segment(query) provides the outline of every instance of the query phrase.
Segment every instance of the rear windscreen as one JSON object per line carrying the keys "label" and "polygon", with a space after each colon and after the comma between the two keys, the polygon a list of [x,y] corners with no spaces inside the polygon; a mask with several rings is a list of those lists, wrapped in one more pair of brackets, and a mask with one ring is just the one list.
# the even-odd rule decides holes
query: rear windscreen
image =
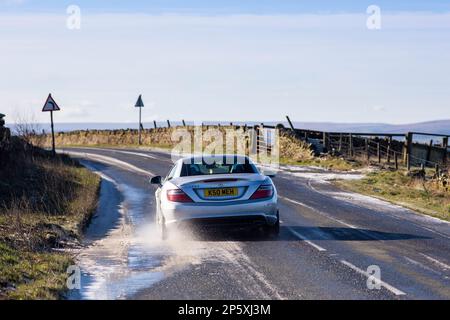
{"label": "rear windscreen", "polygon": [[217,163],[209,164],[204,163],[196,164],[198,163],[189,164],[183,163],[181,172],[180,176],[195,176],[202,175],[225,174],[232,174],[257,173],[256,169],[250,163],[236,164],[215,164]]}

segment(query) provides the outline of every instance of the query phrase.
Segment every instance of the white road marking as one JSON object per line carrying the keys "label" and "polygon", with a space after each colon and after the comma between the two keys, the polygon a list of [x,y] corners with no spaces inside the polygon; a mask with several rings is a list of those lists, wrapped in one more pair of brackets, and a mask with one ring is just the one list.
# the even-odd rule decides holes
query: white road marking
{"label": "white road marking", "polygon": [[446,270],[450,270],[450,266],[434,258],[422,253],[419,253],[423,256],[430,261],[434,263],[442,268]]}
{"label": "white road marking", "polygon": [[[450,224],[450,222],[435,217],[429,216],[419,213],[407,208],[397,204],[391,203],[383,199],[376,197],[368,196],[352,192],[342,192],[354,197],[356,196],[360,199],[365,199],[373,201],[377,201],[387,207],[400,209],[403,212],[408,210],[408,214],[412,213],[416,217],[419,219],[433,221],[434,223],[445,224]],[[409,218],[405,216],[400,212],[401,216],[399,216],[392,211],[388,212],[381,211],[383,210],[378,210],[379,212],[388,216],[396,220],[405,221],[405,220],[419,228],[421,228],[445,238],[450,240],[450,236],[438,231],[417,223],[413,221]],[[322,195],[336,199],[345,201],[343,198],[336,197],[333,192],[323,192],[314,187],[311,183],[312,179],[308,179],[307,185],[314,191]],[[357,203],[350,201],[346,201],[348,204],[357,207],[364,207],[363,204]]]}
{"label": "white road marking", "polygon": [[122,169],[138,173],[139,174],[143,174],[147,176],[152,176],[155,174],[149,171],[139,168],[133,165],[123,161],[110,157],[102,155],[90,153],[82,152],[68,151],[64,149],[60,149],[56,151],[67,154],[80,157],[84,157],[104,163],[116,166]]}
{"label": "white road marking", "polygon": [[168,162],[172,163],[173,162],[168,159],[165,159],[161,158],[148,154],[136,152],[122,150],[112,149],[110,149],[116,152],[125,154],[134,155],[141,157],[149,158],[152,159],[160,161]]}
{"label": "white road marking", "polygon": [[428,231],[439,235],[440,236],[445,238],[450,239],[450,236],[448,236],[442,233],[427,227],[419,225],[413,222],[410,223],[414,223],[413,224]]}
{"label": "white road marking", "polygon": [[345,222],[339,219],[333,217],[319,210],[304,203],[282,196],[278,196],[279,198],[292,203],[302,206],[319,214],[346,226],[353,229],[358,229],[357,227],[351,224]]}
{"label": "white road marking", "polygon": [[405,259],[412,264],[413,264],[423,269],[436,274],[441,275],[442,275],[441,273],[425,265],[424,264],[417,261],[413,259],[406,256],[404,256]]}
{"label": "white road marking", "polygon": [[306,239],[306,237],[305,237],[298,232],[294,230],[290,227],[288,227],[288,230],[297,237],[316,249],[321,252],[326,251],[326,249],[321,247],[318,245]]}
{"label": "white road marking", "polygon": [[[406,293],[381,280],[379,280],[381,286],[393,293],[393,294],[398,296],[402,295],[406,295]],[[369,278],[371,275],[365,271],[348,262],[344,260],[341,260],[340,262],[353,270]]]}
{"label": "white road marking", "polygon": [[124,150],[111,148],[106,148],[88,147],[83,147],[83,149],[88,149],[104,151],[115,152],[126,154],[135,155],[142,157],[168,162],[173,162],[169,159],[166,159],[157,157],[146,153],[142,153]]}
{"label": "white road marking", "polygon": [[[370,234],[365,231],[360,229],[356,226],[345,222],[341,220],[331,216],[328,214],[304,203],[284,197],[279,195],[278,198],[282,199],[289,202],[302,206],[315,212],[327,218],[335,221],[348,227],[353,229],[357,229],[362,233],[368,236],[368,237],[376,239],[380,241],[380,242],[384,242],[384,240],[377,237],[372,234]],[[424,226],[418,224],[409,220],[406,220],[410,223],[418,227],[439,235],[445,238],[450,239],[450,237],[442,233]],[[389,215],[389,217],[394,218],[394,216],[396,220],[404,220],[392,215]],[[323,195],[327,195],[324,193],[320,192],[316,191]]]}
{"label": "white road marking", "polygon": [[159,158],[152,156],[148,154],[145,154],[137,152],[128,151],[117,149],[98,148],[98,150],[106,151],[110,151],[127,154],[140,156],[143,157],[159,160],[160,160]]}
{"label": "white road marking", "polygon": [[320,192],[313,186],[311,182],[312,180],[313,179],[308,179],[307,184],[310,188],[316,192],[320,193],[322,192]]}
{"label": "white road marking", "polygon": [[100,171],[99,171],[95,168],[87,163],[83,163],[83,161],[80,161],[86,168],[90,170],[95,174],[96,174],[101,177],[101,178],[114,184],[115,186],[119,186],[119,185],[116,180],[115,180],[109,176]]}

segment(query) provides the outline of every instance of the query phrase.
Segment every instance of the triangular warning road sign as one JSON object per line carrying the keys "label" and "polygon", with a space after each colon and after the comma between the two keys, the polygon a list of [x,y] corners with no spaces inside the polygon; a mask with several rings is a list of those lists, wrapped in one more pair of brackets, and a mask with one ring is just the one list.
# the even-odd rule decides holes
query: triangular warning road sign
{"label": "triangular warning road sign", "polygon": [[59,107],[52,97],[50,93],[46,101],[42,110],[43,112],[50,111],[59,111],[60,109]]}
{"label": "triangular warning road sign", "polygon": [[139,95],[139,97],[135,105],[135,107],[144,107],[144,104],[142,99],[142,95]]}

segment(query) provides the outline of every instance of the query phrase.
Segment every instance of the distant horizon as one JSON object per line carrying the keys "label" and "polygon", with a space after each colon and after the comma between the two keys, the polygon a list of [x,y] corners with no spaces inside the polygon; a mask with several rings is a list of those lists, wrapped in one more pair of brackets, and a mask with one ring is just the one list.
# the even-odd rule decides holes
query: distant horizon
{"label": "distant horizon", "polygon": [[[310,122],[292,121],[295,128],[302,129],[332,132],[367,133],[391,133],[402,134],[408,132],[418,132],[441,135],[446,135],[450,136],[450,118],[443,120],[439,120],[405,124],[373,123],[362,123],[316,122]],[[55,122],[55,132],[65,132],[89,130],[116,130],[137,129],[138,125],[137,122]],[[188,125],[198,125],[202,123],[206,125],[215,125],[219,124],[226,126],[231,122],[236,125],[242,125],[246,124],[250,126],[262,123],[273,126],[282,123],[285,127],[289,127],[288,121],[283,121],[202,121],[184,121]],[[28,129],[38,132],[43,131],[48,132],[51,125],[47,122],[40,123],[32,122]],[[154,123],[146,121],[142,123],[145,129],[150,129],[154,127]],[[157,121],[157,127],[167,127],[167,121]],[[171,126],[180,126],[183,120],[175,121],[170,120]],[[17,124],[6,125],[16,134]]]}
{"label": "distant horizon", "polygon": [[[450,118],[434,120],[428,120],[416,122],[395,123],[389,122],[362,122],[354,121],[356,122],[334,121],[301,121],[293,119],[290,120],[294,123],[328,124],[361,125],[390,125],[394,126],[411,125],[450,121]],[[266,121],[248,120],[249,121],[241,120],[188,120],[184,119],[186,123],[220,123],[220,124],[233,122],[231,123],[287,123],[287,120],[270,120]],[[78,121],[55,121],[55,124],[136,124],[136,126],[138,121],[84,121],[86,122]],[[168,119],[172,123],[181,123],[183,119],[178,120],[174,120]],[[163,120],[154,120],[158,123],[167,123],[167,119]],[[35,124],[46,124],[51,122],[41,121],[43,122],[32,122]],[[6,126],[10,123],[16,125],[22,122],[12,122],[7,121]],[[142,123],[153,123],[153,120],[145,120],[147,121],[142,121]]]}

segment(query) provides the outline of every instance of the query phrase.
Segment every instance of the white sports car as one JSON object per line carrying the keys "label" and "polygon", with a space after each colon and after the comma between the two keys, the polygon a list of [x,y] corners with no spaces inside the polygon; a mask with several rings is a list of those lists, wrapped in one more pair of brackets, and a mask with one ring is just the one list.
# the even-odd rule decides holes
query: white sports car
{"label": "white sports car", "polygon": [[151,179],[151,184],[157,184],[158,188],[155,193],[157,210],[156,221],[160,229],[162,238],[166,239],[168,234],[167,230],[169,226],[191,223],[209,226],[234,225],[245,226],[261,226],[263,231],[268,235],[274,236],[278,234],[280,221],[277,200],[277,191],[270,177],[261,174],[257,168],[248,157],[235,155],[193,156],[178,160],[164,179],[160,176],[156,176]]}

